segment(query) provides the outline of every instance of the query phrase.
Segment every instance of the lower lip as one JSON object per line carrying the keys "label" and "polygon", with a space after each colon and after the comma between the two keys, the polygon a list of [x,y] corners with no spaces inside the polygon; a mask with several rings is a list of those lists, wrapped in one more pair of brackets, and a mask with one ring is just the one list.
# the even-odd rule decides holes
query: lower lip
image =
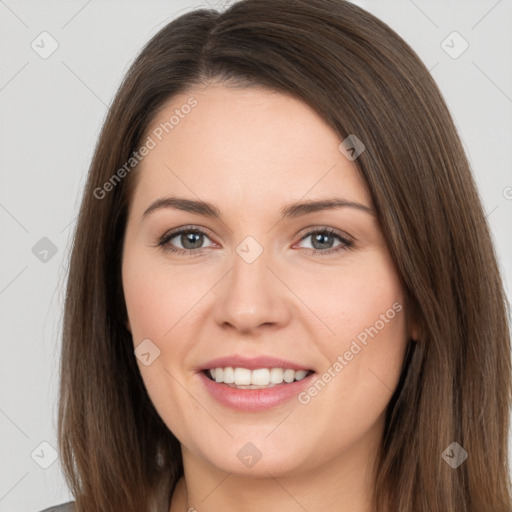
{"label": "lower lip", "polygon": [[222,383],[218,383],[210,379],[201,371],[199,375],[203,382],[206,388],[213,398],[223,405],[236,410],[252,412],[264,410],[277,406],[295,397],[306,387],[310,384],[316,373],[312,373],[303,379],[292,383],[280,384],[269,388],[253,389],[239,389],[230,387]]}

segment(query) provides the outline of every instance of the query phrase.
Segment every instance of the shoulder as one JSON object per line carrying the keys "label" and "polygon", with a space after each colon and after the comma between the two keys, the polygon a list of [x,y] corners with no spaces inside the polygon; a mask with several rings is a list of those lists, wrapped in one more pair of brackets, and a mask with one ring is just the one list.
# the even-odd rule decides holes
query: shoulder
{"label": "shoulder", "polygon": [[72,501],[60,505],[56,505],[49,508],[47,508],[40,512],[75,512],[74,502]]}

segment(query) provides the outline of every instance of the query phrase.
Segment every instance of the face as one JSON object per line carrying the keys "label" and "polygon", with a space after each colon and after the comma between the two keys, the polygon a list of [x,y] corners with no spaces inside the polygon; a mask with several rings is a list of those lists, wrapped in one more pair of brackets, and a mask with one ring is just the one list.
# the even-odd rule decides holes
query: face
{"label": "face", "polygon": [[[150,149],[140,164],[128,218],[123,250],[122,275],[128,318],[141,374],[155,408],[181,444],[184,456],[204,466],[234,473],[282,475],[334,464],[339,458],[376,449],[380,439],[385,409],[397,385],[408,339],[414,335],[407,320],[404,292],[388,252],[370,197],[354,163],[339,148],[342,139],[311,109],[297,99],[259,88],[235,89],[212,84],[172,98],[153,121],[144,139]],[[310,203],[335,199],[357,204],[326,208],[289,208],[296,203]],[[202,369],[224,368],[215,372],[213,382]],[[191,202],[207,202],[213,207],[207,211]],[[251,389],[233,387],[252,383],[266,387]],[[175,113],[172,128],[161,129]],[[178,197],[188,202],[155,201]]]}

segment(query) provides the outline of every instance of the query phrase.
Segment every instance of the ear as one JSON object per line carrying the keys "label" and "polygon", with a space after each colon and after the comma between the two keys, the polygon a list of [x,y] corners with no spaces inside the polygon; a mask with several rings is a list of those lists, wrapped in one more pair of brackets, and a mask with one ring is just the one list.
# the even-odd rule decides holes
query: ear
{"label": "ear", "polygon": [[412,322],[411,324],[410,339],[411,337],[414,341],[418,341],[420,336],[420,330],[419,326],[417,322]]}

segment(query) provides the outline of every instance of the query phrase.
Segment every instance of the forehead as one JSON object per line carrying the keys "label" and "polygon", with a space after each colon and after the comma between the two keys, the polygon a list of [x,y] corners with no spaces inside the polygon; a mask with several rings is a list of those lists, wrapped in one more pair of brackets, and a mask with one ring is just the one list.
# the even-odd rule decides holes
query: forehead
{"label": "forehead", "polygon": [[280,203],[314,195],[339,193],[369,203],[369,196],[355,164],[347,159],[339,150],[340,138],[310,106],[291,96],[256,87],[241,89],[217,85],[198,87],[169,99],[147,128],[143,141],[151,141],[152,148],[139,164],[134,203],[145,201],[173,192],[180,192],[219,204],[227,205],[236,201],[247,208],[275,201]]}

